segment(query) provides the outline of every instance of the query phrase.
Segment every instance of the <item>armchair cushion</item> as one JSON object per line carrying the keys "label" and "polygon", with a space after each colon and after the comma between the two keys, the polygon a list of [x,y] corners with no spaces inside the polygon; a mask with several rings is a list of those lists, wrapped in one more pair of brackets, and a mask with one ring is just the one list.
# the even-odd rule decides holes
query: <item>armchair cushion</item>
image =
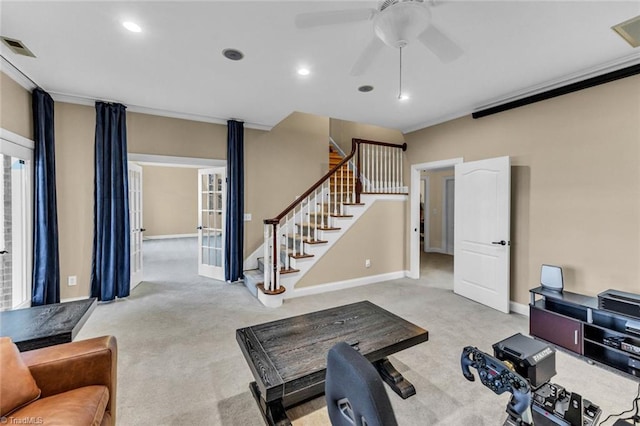
{"label": "armchair cushion", "polygon": [[42,419],[42,423],[46,425],[83,426],[89,425],[94,426],[100,426],[103,422],[106,407],[109,400],[109,392],[107,386],[96,385],[83,387],[40,399],[14,412],[10,418],[16,419],[18,423],[25,419]]}
{"label": "armchair cushion", "polygon": [[29,369],[24,362],[16,346],[9,337],[0,337],[0,377],[4,378],[0,382],[0,416],[5,416],[39,398],[41,391],[37,385]]}

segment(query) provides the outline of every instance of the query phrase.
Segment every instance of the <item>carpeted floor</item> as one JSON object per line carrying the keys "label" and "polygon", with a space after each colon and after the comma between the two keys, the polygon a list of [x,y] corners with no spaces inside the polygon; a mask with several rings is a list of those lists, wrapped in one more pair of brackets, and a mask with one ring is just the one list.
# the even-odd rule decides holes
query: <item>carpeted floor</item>
{"label": "carpeted floor", "polygon": [[[241,327],[367,299],[430,331],[430,341],[390,356],[391,361],[416,388],[418,394],[404,401],[389,390],[390,398],[400,425],[487,425],[502,425],[508,394],[497,396],[478,382],[470,383],[460,373],[460,352],[465,345],[474,345],[490,353],[492,344],[517,332],[528,333],[528,318],[515,314],[506,315],[455,295],[446,284],[446,272],[429,271],[419,280],[402,279],[331,293],[288,300],[280,309],[265,308],[241,285],[233,285],[197,276],[197,249],[193,239],[149,240],[144,243],[145,281],[135,288],[127,299],[98,306],[77,337],[81,339],[108,334],[117,336],[119,347],[117,417],[119,425],[219,425],[258,426],[264,424],[248,388],[252,375],[235,340],[235,330]],[[556,382],[601,406],[606,415],[631,408],[637,385],[633,380],[589,364],[573,356],[558,351]],[[295,425],[329,425],[323,399],[319,398],[288,411]]]}

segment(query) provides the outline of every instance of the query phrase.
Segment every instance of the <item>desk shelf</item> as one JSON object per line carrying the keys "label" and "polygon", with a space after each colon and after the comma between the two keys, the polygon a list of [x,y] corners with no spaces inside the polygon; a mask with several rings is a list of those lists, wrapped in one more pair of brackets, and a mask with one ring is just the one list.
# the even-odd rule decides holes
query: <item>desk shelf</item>
{"label": "desk shelf", "polygon": [[605,338],[615,337],[624,339],[624,341],[640,347],[640,336],[626,331],[626,322],[633,319],[616,313],[600,310],[596,298],[569,292],[560,292],[550,291],[539,287],[531,290],[530,309],[530,335],[541,339],[603,365],[610,367],[637,379],[640,374],[640,368],[636,369],[629,366],[629,359],[637,360],[640,366],[640,353],[633,353],[611,346],[604,344]]}

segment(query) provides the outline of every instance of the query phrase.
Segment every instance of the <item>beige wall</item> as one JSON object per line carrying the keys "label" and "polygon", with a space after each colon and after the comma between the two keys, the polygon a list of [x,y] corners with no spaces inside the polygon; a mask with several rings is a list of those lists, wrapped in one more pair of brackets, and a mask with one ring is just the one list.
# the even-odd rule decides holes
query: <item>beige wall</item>
{"label": "beige wall", "polygon": [[[404,201],[388,200],[377,200],[359,219],[309,271],[295,286],[301,288],[374,275],[396,272],[404,270],[405,245],[405,231],[406,225],[404,220],[408,203]],[[371,268],[365,268],[365,259],[371,259]]]}
{"label": "beige wall", "polygon": [[287,117],[269,132],[246,132],[245,137],[245,213],[252,213],[252,221],[245,223],[245,255],[249,255],[263,243],[264,233],[263,220],[277,216],[280,212],[326,173],[328,161],[328,146],[329,122],[328,118],[296,112]]}
{"label": "beige wall", "polygon": [[31,93],[23,88],[17,83],[3,72],[0,72],[0,127],[10,131],[33,141],[33,129],[32,108]]}
{"label": "beige wall", "polygon": [[[90,281],[93,243],[94,203],[94,165],[95,109],[91,107],[56,102],[54,106],[55,124],[56,179],[58,216],[61,299],[89,296],[90,291]],[[77,286],[71,287],[67,285],[68,276],[77,275]]]}
{"label": "beige wall", "polygon": [[145,237],[172,235],[195,234],[198,220],[198,168],[149,166],[143,166],[143,223],[145,230]]}
{"label": "beige wall", "polygon": [[385,128],[377,126],[347,121],[331,118],[330,123],[330,135],[346,154],[350,153],[352,149],[352,138],[400,144],[405,142],[403,133],[398,130]]}
{"label": "beige wall", "polygon": [[428,226],[429,236],[429,241],[428,248],[437,249],[443,249],[442,239],[444,207],[443,203],[444,181],[444,177],[450,177],[454,175],[454,168],[446,170],[423,173],[423,177],[429,176],[429,190],[427,191],[429,196],[428,204],[429,212],[425,212],[425,218],[428,218],[428,223],[424,227]]}
{"label": "beige wall", "polygon": [[407,134],[408,149],[407,156],[411,164],[461,157],[466,161],[509,155],[512,162],[512,266],[511,281],[512,299],[520,303],[528,303],[528,290],[539,283],[539,268],[542,263],[563,265],[565,272],[565,286],[568,290],[594,295],[610,287],[640,293],[640,132],[640,76],[635,76],[476,120],[467,117]]}

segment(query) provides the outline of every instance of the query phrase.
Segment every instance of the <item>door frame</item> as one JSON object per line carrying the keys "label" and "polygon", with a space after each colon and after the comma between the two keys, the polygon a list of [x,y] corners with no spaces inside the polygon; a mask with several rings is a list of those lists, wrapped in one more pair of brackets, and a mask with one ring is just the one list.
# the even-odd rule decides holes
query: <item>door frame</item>
{"label": "door frame", "polygon": [[420,223],[420,186],[421,172],[453,167],[457,164],[464,163],[463,157],[455,158],[411,165],[410,182],[410,226],[409,230],[410,236],[410,269],[407,274],[407,278],[420,279],[420,235],[419,231]]}
{"label": "door frame", "polygon": [[34,207],[33,201],[35,180],[34,179],[34,152],[35,142],[29,139],[0,127],[0,143],[2,150],[5,154],[25,159],[26,163],[28,180],[25,190],[25,198],[23,201],[27,215],[24,219],[23,236],[25,240],[22,245],[23,261],[20,266],[23,270],[24,281],[24,288],[26,295],[25,301],[17,305],[13,306],[13,295],[11,300],[12,309],[26,308],[31,306],[32,292],[33,247],[33,229]]}
{"label": "door frame", "polygon": [[420,185],[424,185],[423,226],[423,252],[428,252],[430,248],[430,225],[429,227],[430,221],[430,190],[430,176],[421,176]]}

